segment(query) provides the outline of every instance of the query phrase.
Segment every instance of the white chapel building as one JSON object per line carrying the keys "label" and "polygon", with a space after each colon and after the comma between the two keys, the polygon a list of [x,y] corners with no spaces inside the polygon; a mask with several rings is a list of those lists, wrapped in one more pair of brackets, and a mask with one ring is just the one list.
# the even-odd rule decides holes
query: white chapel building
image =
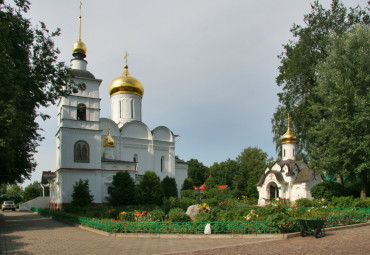
{"label": "white chapel building", "polygon": [[267,205],[271,200],[279,198],[282,199],[288,199],[293,202],[300,198],[312,198],[310,190],[315,184],[322,182],[321,176],[314,171],[308,168],[306,164],[303,160],[296,160],[296,143],[297,139],[290,129],[290,119],[288,116],[288,130],[282,137],[282,160],[274,163],[271,167],[267,167],[261,177],[257,185],[257,189],[259,193],[258,205]]}
{"label": "white chapel building", "polygon": [[81,179],[89,181],[90,192],[94,197],[93,203],[100,204],[108,202],[108,188],[111,184],[113,176],[120,171],[128,171],[137,183],[146,170],[154,171],[162,179],[167,176],[175,178],[179,191],[187,175],[188,167],[186,163],[175,156],[175,148],[176,136],[168,127],[160,126],[152,130],[142,121],[142,100],[144,93],[144,88],[140,81],[129,74],[126,55],[126,63],[122,75],[111,81],[108,91],[103,91],[110,94],[111,106],[111,118],[100,118],[100,103],[99,88],[102,81],[87,70],[86,51],[86,46],[81,40],[81,16],[80,19],[80,39],[73,44],[73,58],[71,62],[71,71],[74,76],[73,80],[78,86],[78,91],[66,97],[61,98],[58,104],[58,126],[56,136],[57,155],[56,160],[56,169],[54,178],[50,179],[50,204],[52,208],[60,208],[72,202],[73,185]]}

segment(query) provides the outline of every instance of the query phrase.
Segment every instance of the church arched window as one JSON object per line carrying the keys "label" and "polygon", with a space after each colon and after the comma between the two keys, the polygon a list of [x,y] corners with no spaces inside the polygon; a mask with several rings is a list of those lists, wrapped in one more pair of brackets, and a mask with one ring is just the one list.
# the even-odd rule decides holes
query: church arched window
{"label": "church arched window", "polygon": [[133,158],[133,162],[137,163],[138,161],[138,155],[136,154],[134,154]]}
{"label": "church arched window", "polygon": [[82,103],[81,103],[77,105],[77,120],[81,120],[86,121],[86,105]]}
{"label": "church arched window", "polygon": [[135,102],[131,101],[131,118],[134,118],[134,103]]}
{"label": "church arched window", "polygon": [[165,167],[165,158],[163,155],[161,158],[161,171],[162,173]]}
{"label": "church arched window", "polygon": [[286,155],[286,150],[284,148],[283,153],[284,158]]}
{"label": "church arched window", "polygon": [[74,144],[74,162],[81,163],[89,163],[89,144],[81,139]]}

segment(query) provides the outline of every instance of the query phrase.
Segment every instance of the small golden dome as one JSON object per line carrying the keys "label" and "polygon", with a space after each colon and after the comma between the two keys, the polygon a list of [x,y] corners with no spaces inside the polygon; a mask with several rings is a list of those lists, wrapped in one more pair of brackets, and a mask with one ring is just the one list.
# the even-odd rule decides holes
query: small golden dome
{"label": "small golden dome", "polygon": [[87,48],[85,44],[86,43],[84,43],[80,40],[79,40],[75,42],[74,43],[72,47],[73,54],[74,53],[81,53],[85,55],[86,55]]}
{"label": "small golden dome", "polygon": [[288,128],[288,130],[282,137],[282,141],[283,145],[285,143],[296,143],[297,139],[295,135],[291,132],[290,128]]}
{"label": "small golden dome", "polygon": [[283,144],[288,143],[295,143],[297,142],[297,138],[294,134],[290,129],[290,118],[291,120],[289,113],[288,116],[288,129],[286,133],[282,136],[282,142]]}
{"label": "small golden dome", "polygon": [[110,96],[121,93],[130,93],[138,95],[142,97],[144,93],[144,88],[141,82],[135,78],[131,76],[129,72],[128,71],[128,67],[129,66],[125,65],[125,69],[122,75],[116,78],[110,83],[109,88],[109,92]]}
{"label": "small golden dome", "polygon": [[109,147],[114,147],[115,142],[114,141],[111,135],[110,134],[110,128],[108,128],[108,134],[104,140],[104,146]]}

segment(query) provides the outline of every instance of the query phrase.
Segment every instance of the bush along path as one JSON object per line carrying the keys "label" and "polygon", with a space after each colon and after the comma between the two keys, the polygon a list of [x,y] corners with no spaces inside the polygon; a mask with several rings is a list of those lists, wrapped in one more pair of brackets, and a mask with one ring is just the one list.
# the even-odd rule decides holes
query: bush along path
{"label": "bush along path", "polygon": [[[325,227],[332,227],[362,223],[366,223],[370,218],[370,207],[364,208],[342,208],[286,207],[281,204],[273,207],[264,207],[250,210],[243,221],[208,221],[200,222],[198,221],[190,222],[188,217],[180,216],[181,212],[175,212],[172,220],[182,220],[183,222],[170,221],[171,219],[163,221],[165,217],[164,213],[159,210],[153,210],[153,216],[145,211],[141,212],[120,212],[117,216],[117,218],[105,219],[92,218],[69,214],[61,211],[32,208],[32,211],[44,216],[49,216],[58,219],[67,221],[100,230],[112,233],[148,233],[163,234],[167,233],[176,234],[202,234],[207,223],[211,224],[212,234],[266,234],[299,232],[301,227],[299,223],[299,219],[320,219],[325,220]],[[259,217],[258,212],[262,212],[264,210],[271,210],[271,214],[264,218],[266,220],[255,220]],[[110,215],[114,209],[110,209]]]}

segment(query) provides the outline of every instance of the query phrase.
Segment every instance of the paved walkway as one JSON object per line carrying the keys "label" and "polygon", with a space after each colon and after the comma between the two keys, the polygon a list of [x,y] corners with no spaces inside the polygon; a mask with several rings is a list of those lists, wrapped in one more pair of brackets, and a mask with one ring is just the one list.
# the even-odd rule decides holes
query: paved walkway
{"label": "paved walkway", "polygon": [[185,255],[194,254],[300,254],[370,254],[370,246],[369,242],[370,232],[370,226],[348,229],[327,233],[326,237],[318,239],[313,237],[286,239],[251,238],[243,239],[231,238],[203,239],[193,238],[189,239],[147,238],[139,238],[104,236],[30,213],[26,212],[2,212],[0,216],[0,254],[90,254],[181,254]]}

